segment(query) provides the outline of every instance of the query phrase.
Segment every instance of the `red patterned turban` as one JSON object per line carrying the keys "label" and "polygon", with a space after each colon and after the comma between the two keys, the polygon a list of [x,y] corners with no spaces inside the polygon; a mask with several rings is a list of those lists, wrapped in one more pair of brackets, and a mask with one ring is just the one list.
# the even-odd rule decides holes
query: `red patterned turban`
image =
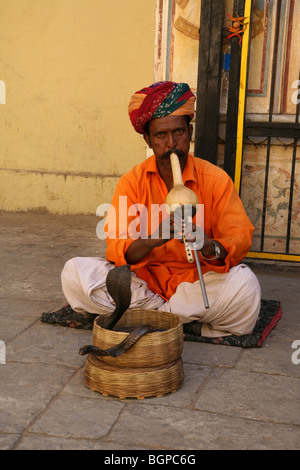
{"label": "red patterned turban", "polygon": [[167,81],[162,82],[158,82],[135,93],[131,98],[128,109],[130,119],[135,130],[140,134],[144,134],[145,124],[152,119],[164,117],[168,115],[188,115],[192,118],[194,115],[194,106],[196,98],[194,94],[192,93],[188,84],[184,83],[178,83]]}

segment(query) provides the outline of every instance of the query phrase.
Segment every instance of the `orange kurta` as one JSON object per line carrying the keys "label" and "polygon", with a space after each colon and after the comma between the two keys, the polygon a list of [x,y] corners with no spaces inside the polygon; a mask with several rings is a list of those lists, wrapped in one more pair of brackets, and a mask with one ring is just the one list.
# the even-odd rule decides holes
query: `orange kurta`
{"label": "orange kurta", "polygon": [[[217,260],[209,262],[200,257],[203,273],[214,271],[222,273],[228,272],[230,268],[240,263],[250,249],[254,228],[247,215],[231,179],[223,170],[207,161],[189,155],[182,175],[184,184],[195,192],[200,204],[204,204],[204,230],[209,237],[220,242],[229,253],[224,261]],[[117,266],[126,264],[125,253],[129,246],[135,240],[128,235],[136,225],[137,215],[133,210],[128,217],[126,213],[131,205],[140,203],[140,213],[144,205],[149,209],[151,204],[163,204],[168,194],[166,186],[159,174],[154,155],[122,176],[118,182],[107,221],[111,223],[116,217],[116,230],[114,234],[108,229],[107,246],[106,258]],[[182,282],[195,282],[198,278],[198,273],[195,262],[191,265],[187,260],[184,245],[176,239],[172,239],[163,245],[154,249],[140,262],[130,267],[139,277],[147,282],[150,289],[165,299],[169,299],[175,292],[178,285]],[[149,221],[147,231],[151,235],[150,208],[148,213]],[[123,198],[121,206],[119,196],[127,196],[127,199]],[[127,206],[122,204],[126,200]],[[118,224],[121,219],[123,224]]]}

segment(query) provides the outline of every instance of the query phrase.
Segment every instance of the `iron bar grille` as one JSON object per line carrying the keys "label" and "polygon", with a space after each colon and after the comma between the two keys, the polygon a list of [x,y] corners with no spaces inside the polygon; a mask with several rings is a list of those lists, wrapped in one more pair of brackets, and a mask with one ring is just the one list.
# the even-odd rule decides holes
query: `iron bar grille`
{"label": "iron bar grille", "polygon": [[[300,250],[291,252],[290,247],[293,207],[293,203],[295,187],[295,172],[297,157],[298,142],[300,138],[299,109],[299,98],[295,107],[295,115],[292,122],[278,122],[278,117],[274,121],[274,105],[278,54],[281,46],[280,41],[280,20],[282,13],[282,0],[278,0],[277,4],[275,25],[274,46],[271,68],[271,83],[268,120],[265,122],[255,122],[245,120],[244,127],[244,138],[251,137],[263,137],[267,138],[266,153],[265,172],[263,192],[260,239],[259,246],[257,252],[261,254],[266,254],[265,258],[300,262]],[[265,249],[266,229],[266,219],[268,204],[268,192],[270,189],[270,159],[273,142],[273,137],[280,138],[293,138],[292,151],[291,173],[288,202],[288,211],[284,250],[275,252]],[[257,256],[261,259],[265,256]],[[300,84],[300,73],[299,80],[298,84]],[[289,256],[281,256],[284,254]],[[255,257],[254,252],[252,257]]]}

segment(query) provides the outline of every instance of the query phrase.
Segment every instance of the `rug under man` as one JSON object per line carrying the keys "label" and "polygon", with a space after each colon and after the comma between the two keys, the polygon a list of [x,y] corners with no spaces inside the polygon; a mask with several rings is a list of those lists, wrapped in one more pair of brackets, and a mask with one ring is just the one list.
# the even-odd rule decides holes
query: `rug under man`
{"label": "rug under man", "polygon": [[[202,325],[197,322],[192,322],[183,326],[184,330],[184,340],[188,341],[208,343],[242,347],[244,348],[261,347],[270,333],[276,326],[282,315],[281,303],[279,301],[262,299],[260,312],[256,324],[252,333],[241,336],[232,335],[228,336],[213,338],[201,336],[200,330]],[[94,320],[97,315],[88,313],[82,314],[77,313],[67,304],[58,310],[51,312],[44,312],[41,317],[42,322],[51,324],[80,329],[92,330]],[[199,331],[197,331],[197,326]]]}

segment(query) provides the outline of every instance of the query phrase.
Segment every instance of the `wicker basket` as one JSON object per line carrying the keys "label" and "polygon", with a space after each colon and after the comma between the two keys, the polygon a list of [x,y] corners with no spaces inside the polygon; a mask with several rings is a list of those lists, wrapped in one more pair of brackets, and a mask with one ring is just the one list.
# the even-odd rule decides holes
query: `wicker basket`
{"label": "wicker basket", "polygon": [[[121,398],[131,397],[142,398],[153,396],[161,396],[170,392],[174,392],[181,387],[184,378],[182,361],[181,356],[183,348],[183,329],[179,316],[165,312],[155,310],[128,309],[118,323],[117,327],[132,327],[144,324],[151,324],[154,328],[164,330],[146,334],[134,345],[121,355],[115,358],[108,356],[98,357],[90,353],[86,362],[84,382],[91,389],[99,392],[106,396],[111,395]],[[100,316],[94,321],[93,334],[93,344],[102,349],[107,349],[118,344],[126,338],[128,333],[104,329],[100,325]]]}

